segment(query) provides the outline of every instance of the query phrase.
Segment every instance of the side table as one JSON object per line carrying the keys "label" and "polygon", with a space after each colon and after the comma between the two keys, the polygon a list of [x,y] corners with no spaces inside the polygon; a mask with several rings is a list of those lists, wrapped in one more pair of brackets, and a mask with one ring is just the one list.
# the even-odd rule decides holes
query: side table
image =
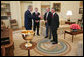
{"label": "side table", "polygon": [[22,43],[20,46],[21,49],[24,50],[28,50],[28,56],[30,56],[30,50],[35,48],[37,44],[38,43],[32,42],[32,46],[27,48],[25,47],[25,43]]}
{"label": "side table", "polygon": [[65,31],[64,35],[64,39],[65,39],[65,35],[66,33],[72,35],[72,41],[73,43],[73,39],[74,35],[82,34],[83,32],[83,30],[75,32],[69,31]]}

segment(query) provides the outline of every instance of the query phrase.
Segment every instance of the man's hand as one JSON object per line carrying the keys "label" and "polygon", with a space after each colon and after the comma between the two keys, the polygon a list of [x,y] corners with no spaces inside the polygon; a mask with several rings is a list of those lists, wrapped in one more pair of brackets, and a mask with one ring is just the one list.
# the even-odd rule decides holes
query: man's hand
{"label": "man's hand", "polygon": [[41,15],[39,15],[39,18],[41,18]]}
{"label": "man's hand", "polygon": [[40,14],[39,17],[40,18],[42,19],[42,16]]}
{"label": "man's hand", "polygon": [[44,22],[47,23],[47,20]]}
{"label": "man's hand", "polygon": [[37,23],[40,21],[38,20],[34,21]]}

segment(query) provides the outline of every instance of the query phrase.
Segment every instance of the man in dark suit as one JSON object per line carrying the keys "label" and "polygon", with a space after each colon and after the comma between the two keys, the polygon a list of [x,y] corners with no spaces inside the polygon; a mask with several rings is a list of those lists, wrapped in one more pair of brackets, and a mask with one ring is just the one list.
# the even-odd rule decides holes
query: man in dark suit
{"label": "man in dark suit", "polygon": [[44,19],[46,27],[46,34],[45,38],[49,37],[48,36],[48,30],[50,32],[49,35],[50,33],[49,38],[50,40],[51,38],[51,32],[50,25],[51,25],[52,13],[50,12],[50,8],[48,8],[47,7],[46,12],[44,16]]}
{"label": "man in dark suit", "polygon": [[25,17],[24,15],[25,19],[25,23],[24,21],[25,25],[26,30],[31,30],[32,28],[32,17],[31,13],[33,9],[31,5],[27,7],[29,8],[28,9],[25,13]]}
{"label": "man in dark suit", "polygon": [[34,20],[33,29],[35,31],[37,27],[37,35],[40,36],[39,32],[40,20],[40,13],[38,12],[38,8],[35,8],[35,12],[33,12],[32,16],[33,14],[33,22]]}
{"label": "man in dark suit", "polygon": [[59,17],[57,13],[55,11],[57,10],[54,8],[52,8],[51,13],[52,11],[52,16],[51,25],[51,29],[53,37],[53,40],[50,41],[54,43],[51,44],[57,44],[58,43],[58,39],[57,30],[59,26]]}

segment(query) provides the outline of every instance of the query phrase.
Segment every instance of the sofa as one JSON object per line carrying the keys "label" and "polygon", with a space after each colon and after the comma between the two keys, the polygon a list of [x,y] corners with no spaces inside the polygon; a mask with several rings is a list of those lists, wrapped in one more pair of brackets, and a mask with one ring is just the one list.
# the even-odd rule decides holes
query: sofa
{"label": "sofa", "polygon": [[[61,20],[59,21],[60,23],[57,33],[59,34],[63,34],[65,30],[70,30],[70,25],[66,24],[65,25],[65,20]],[[46,32],[45,34],[46,30],[45,26],[45,22],[46,21],[42,20],[40,22],[41,33],[44,37],[46,34]]]}

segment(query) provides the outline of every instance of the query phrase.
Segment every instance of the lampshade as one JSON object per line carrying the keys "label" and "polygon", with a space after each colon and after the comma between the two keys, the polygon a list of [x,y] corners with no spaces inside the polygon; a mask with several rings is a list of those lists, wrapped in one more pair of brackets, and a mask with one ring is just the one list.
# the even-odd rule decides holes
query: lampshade
{"label": "lampshade", "polygon": [[67,14],[65,15],[72,15],[72,11],[67,11]]}

